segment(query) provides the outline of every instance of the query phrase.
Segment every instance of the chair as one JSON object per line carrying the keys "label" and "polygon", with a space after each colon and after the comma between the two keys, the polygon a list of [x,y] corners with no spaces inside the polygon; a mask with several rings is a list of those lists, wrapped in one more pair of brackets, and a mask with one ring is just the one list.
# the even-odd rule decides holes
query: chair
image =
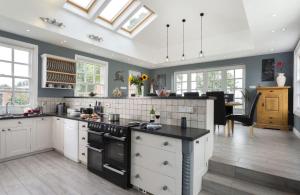
{"label": "chair", "polygon": [[231,127],[232,133],[233,135],[234,131],[234,121],[236,121],[240,122],[245,126],[251,127],[249,128],[250,134],[250,136],[253,137],[254,135],[253,129],[254,119],[255,110],[260,96],[261,96],[261,93],[257,93],[255,97],[253,102],[252,103],[251,108],[249,113],[244,115],[231,115],[227,116],[227,120],[230,121],[229,126]]}
{"label": "chair", "polygon": [[206,95],[211,97],[215,97],[216,98],[214,102],[214,124],[219,126],[220,125],[226,125],[226,112],[225,105],[224,92],[222,91],[215,91],[213,92],[207,92]]}
{"label": "chair", "polygon": [[[225,100],[225,102],[233,102],[234,100],[234,94],[224,94]],[[233,114],[233,106],[226,106],[226,115],[230,115]]]}

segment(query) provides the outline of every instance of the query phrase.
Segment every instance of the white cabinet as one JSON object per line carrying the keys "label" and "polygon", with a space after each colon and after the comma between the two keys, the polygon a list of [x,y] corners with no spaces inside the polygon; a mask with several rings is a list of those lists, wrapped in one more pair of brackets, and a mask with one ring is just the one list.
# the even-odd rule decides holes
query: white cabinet
{"label": "white cabinet", "polygon": [[53,142],[53,148],[56,150],[61,153],[64,153],[64,120],[63,118],[55,117],[53,119],[53,130],[52,134]]}
{"label": "white cabinet", "polygon": [[87,154],[87,138],[88,134],[87,131],[87,127],[88,123],[86,122],[79,122],[79,141],[78,139],[79,145],[79,152],[78,156],[79,160],[81,163],[86,165],[87,163]]}
{"label": "white cabinet", "polygon": [[[0,159],[4,158],[5,156],[5,149],[6,145],[5,140],[5,130],[1,128],[0,131]],[[0,122],[0,124],[2,128],[2,124]]]}
{"label": "white cabinet", "polygon": [[66,119],[64,119],[64,156],[74,161],[78,162],[78,136],[79,138],[78,131],[78,121]]}
{"label": "white cabinet", "polygon": [[52,140],[52,118],[48,117],[43,117],[35,119],[36,124],[32,134],[33,138],[34,148],[33,146],[33,151],[37,151],[47,149],[49,149],[53,147]]}
{"label": "white cabinet", "polygon": [[169,195],[181,195],[182,189],[182,143],[180,139],[176,139],[163,136],[153,135],[141,132],[132,131],[131,140],[131,183],[135,186],[145,190],[153,194]]}
{"label": "white cabinet", "polygon": [[6,147],[5,156],[6,158],[23,154],[29,153],[30,151],[30,144],[31,146],[30,139],[30,131],[31,131],[30,127],[28,127],[24,126],[26,127],[7,128],[5,137]]}

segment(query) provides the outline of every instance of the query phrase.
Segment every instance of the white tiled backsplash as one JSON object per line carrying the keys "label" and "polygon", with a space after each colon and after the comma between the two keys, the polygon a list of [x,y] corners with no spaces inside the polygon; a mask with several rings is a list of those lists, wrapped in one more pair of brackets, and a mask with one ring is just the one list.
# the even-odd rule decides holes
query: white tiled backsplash
{"label": "white tiled backsplash", "polygon": [[93,107],[96,101],[100,101],[102,106],[104,106],[104,113],[119,113],[121,118],[136,120],[149,121],[150,119],[150,111],[153,105],[155,111],[159,112],[161,116],[159,121],[164,124],[180,126],[181,122],[181,117],[187,117],[187,125],[196,128],[206,128],[206,106],[207,100],[177,99],[165,99],[143,98],[127,98],[121,99],[99,98],[65,98],[67,99],[59,98],[39,98],[39,105],[43,105],[41,104],[44,103],[44,112],[55,112],[55,105],[61,102],[65,102],[67,106],[72,108],[89,107],[90,103]]}

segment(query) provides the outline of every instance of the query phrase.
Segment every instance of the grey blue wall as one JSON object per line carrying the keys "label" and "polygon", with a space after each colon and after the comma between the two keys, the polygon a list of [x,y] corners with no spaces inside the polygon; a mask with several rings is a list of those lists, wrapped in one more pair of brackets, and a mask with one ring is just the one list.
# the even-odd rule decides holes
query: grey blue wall
{"label": "grey blue wall", "polygon": [[[151,76],[155,78],[156,74],[166,74],[166,88],[171,89],[174,75],[174,72],[179,71],[200,69],[221,67],[237,65],[245,65],[246,71],[246,79],[245,81],[247,89],[250,91],[250,95],[252,98],[255,94],[255,90],[249,89],[249,86],[255,85],[255,86],[259,85],[264,86],[273,86],[277,85],[276,81],[268,82],[264,82],[261,80],[262,60],[263,59],[275,58],[275,61],[281,60],[286,64],[284,72],[286,73],[287,81],[285,85],[292,86],[293,82],[293,52],[286,52],[284,53],[280,53],[265,55],[246,57],[233,59],[202,63],[186,65],[171,67],[156,69],[151,71]],[[289,98],[290,124],[292,124],[293,118],[293,113],[292,115],[293,107],[293,95],[292,88],[289,92]],[[299,128],[300,126],[300,117],[299,119]]]}
{"label": "grey blue wall", "polygon": [[[63,89],[65,90],[57,89],[49,89],[41,88],[41,78],[42,64],[41,66],[42,61],[40,56],[45,53],[74,59],[76,54],[101,60],[109,62],[108,69],[108,95],[110,96],[114,88],[123,86],[127,87],[128,70],[135,70],[140,71],[144,73],[148,73],[149,75],[149,70],[147,69],[132,65],[117,61],[101,57],[101,54],[95,55],[75,50],[55,45],[25,37],[10,33],[6,32],[0,30],[0,36],[29,43],[33,44],[38,45],[39,49],[39,66],[38,71],[39,75],[38,82],[38,97],[55,97],[74,96],[74,90]],[[124,79],[124,83],[120,81],[114,81],[114,75],[116,71],[123,71]],[[145,90],[148,91],[148,85],[145,85]],[[127,90],[123,90],[124,94],[127,95]]]}

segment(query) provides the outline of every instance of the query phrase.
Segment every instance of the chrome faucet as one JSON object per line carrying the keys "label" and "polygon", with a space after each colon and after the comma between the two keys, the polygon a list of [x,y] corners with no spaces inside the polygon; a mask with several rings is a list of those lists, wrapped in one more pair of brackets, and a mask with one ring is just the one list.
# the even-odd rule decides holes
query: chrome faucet
{"label": "chrome faucet", "polygon": [[10,102],[12,106],[14,104],[12,103],[14,102],[10,101],[6,103],[6,111],[5,115],[9,115],[10,113],[8,111],[8,106]]}

